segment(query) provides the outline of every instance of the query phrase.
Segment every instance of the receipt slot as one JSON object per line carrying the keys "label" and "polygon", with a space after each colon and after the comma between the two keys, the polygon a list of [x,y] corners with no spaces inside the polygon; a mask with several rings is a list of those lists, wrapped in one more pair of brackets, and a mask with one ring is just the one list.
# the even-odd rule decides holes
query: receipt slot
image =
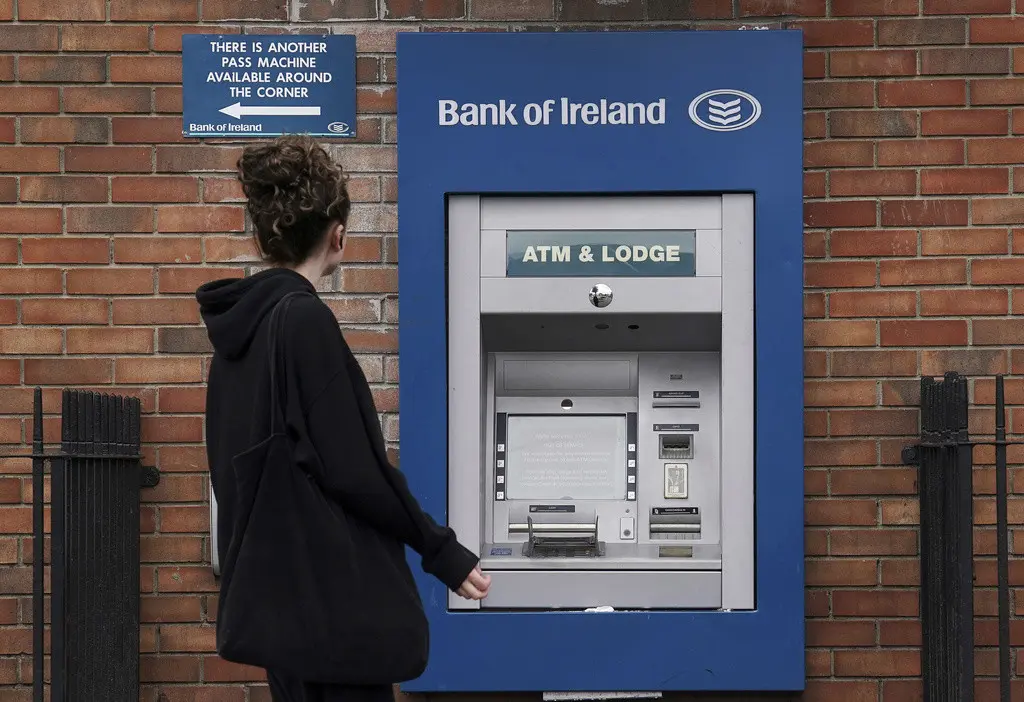
{"label": "receipt slot", "polygon": [[486,599],[468,602],[414,567],[431,630],[431,659],[422,677],[402,684],[408,692],[756,692],[802,690],[805,676],[803,386],[803,51],[800,31],[746,31],[495,33],[411,33],[398,35],[398,342],[401,470],[426,511],[454,529],[493,580]]}
{"label": "receipt slot", "polygon": [[483,567],[492,577],[491,595],[477,604],[449,594],[452,609],[582,609],[600,606],[634,609],[750,609],[754,608],[753,309],[753,197],[749,195],[500,197],[465,195],[448,199],[448,519],[464,542],[479,548]]}

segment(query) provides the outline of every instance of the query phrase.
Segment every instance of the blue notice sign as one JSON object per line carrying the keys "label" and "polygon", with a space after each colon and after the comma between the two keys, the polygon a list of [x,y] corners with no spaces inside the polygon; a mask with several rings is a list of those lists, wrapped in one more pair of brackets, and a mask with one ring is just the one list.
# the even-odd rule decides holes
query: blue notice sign
{"label": "blue notice sign", "polygon": [[356,51],[354,35],[230,35],[188,34],[183,36],[183,135],[190,137],[269,137],[297,133],[333,137],[354,137],[356,133]]}

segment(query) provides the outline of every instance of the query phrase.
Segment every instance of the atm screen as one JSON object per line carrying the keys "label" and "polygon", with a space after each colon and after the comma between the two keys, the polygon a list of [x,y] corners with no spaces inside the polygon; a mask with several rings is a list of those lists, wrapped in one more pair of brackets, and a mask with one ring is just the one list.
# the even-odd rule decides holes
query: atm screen
{"label": "atm screen", "polygon": [[626,498],[626,471],[627,427],[625,415],[571,416],[547,415],[509,415],[507,419],[505,485],[507,500],[620,500]]}

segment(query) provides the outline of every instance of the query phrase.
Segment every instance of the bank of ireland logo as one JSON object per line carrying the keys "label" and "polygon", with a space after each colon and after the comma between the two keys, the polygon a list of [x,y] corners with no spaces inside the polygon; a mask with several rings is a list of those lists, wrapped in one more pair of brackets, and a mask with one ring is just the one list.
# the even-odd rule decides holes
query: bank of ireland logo
{"label": "bank of ireland logo", "polygon": [[689,115],[692,121],[704,129],[723,132],[736,131],[749,127],[759,119],[762,110],[760,102],[753,96],[743,91],[724,89],[707,91],[693,99],[689,106]]}

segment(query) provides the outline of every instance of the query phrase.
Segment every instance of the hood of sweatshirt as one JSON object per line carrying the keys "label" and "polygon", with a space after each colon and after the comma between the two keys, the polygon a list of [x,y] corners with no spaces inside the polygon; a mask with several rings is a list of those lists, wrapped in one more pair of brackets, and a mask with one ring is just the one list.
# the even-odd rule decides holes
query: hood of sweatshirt
{"label": "hood of sweatshirt", "polygon": [[245,355],[264,319],[283,296],[291,292],[306,290],[314,294],[316,290],[310,281],[297,272],[282,268],[271,268],[245,278],[222,279],[208,282],[198,288],[196,295],[202,318],[215,351],[225,359],[236,359]]}

